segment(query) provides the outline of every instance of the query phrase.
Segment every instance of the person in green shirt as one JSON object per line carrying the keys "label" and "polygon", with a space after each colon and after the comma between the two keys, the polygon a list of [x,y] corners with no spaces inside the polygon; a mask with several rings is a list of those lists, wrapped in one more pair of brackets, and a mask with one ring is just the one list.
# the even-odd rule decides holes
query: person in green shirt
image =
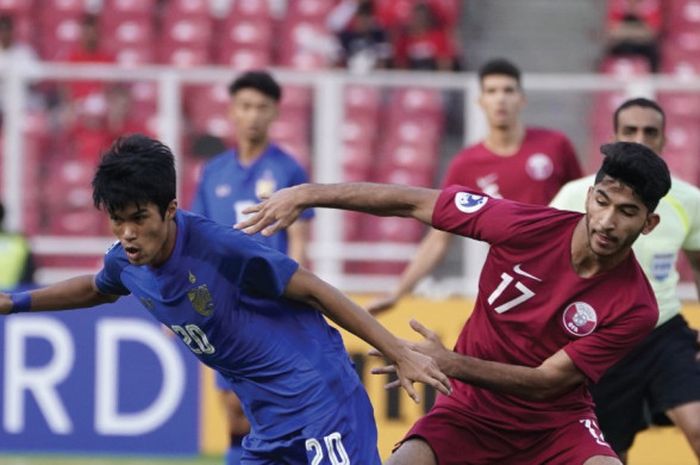
{"label": "person in green shirt", "polygon": [[[633,247],[637,259],[647,275],[656,297],[660,314],[657,326],[650,336],[631,353],[606,373],[599,383],[592,387],[599,424],[607,440],[624,461],[637,433],[648,427],[650,423],[669,424],[669,420],[681,428],[700,462],[700,363],[698,353],[700,338],[698,332],[691,329],[680,313],[681,303],[676,293],[679,277],[676,265],[680,251],[685,253],[693,269],[694,281],[700,296],[700,189],[673,176],[671,191],[661,201],[657,209],[662,221],[652,233],[638,238]],[[613,113],[614,140],[642,143],[661,155],[665,139],[665,113],[656,102],[643,98],[635,98],[625,102]],[[590,176],[566,184],[549,204],[556,208],[583,212],[587,191],[595,183]]]}
{"label": "person in green shirt", "polygon": [[33,281],[34,265],[29,245],[26,239],[23,235],[6,231],[3,227],[3,223],[5,212],[4,206],[0,202],[0,289],[9,290],[16,288],[23,285],[30,285]]}

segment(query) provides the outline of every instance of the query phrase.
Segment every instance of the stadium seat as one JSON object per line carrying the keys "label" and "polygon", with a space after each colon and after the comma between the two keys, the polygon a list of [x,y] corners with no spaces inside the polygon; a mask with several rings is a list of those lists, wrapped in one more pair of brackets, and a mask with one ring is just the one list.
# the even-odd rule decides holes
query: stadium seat
{"label": "stadium seat", "polygon": [[679,117],[700,117],[700,94],[693,92],[670,92],[660,92],[657,97],[657,100],[666,113],[670,118]]}
{"label": "stadium seat", "polygon": [[136,15],[141,16],[151,16],[156,6],[156,0],[103,0],[102,12],[102,16],[127,15],[132,16]]}
{"label": "stadium seat", "polygon": [[223,46],[219,48],[216,56],[216,60],[218,64],[231,66],[235,71],[243,71],[268,68],[272,63],[272,54],[270,50],[266,49],[242,47],[233,45],[234,46]]}
{"label": "stadium seat", "polygon": [[79,15],[68,15],[58,16],[54,19],[41,21],[41,34],[39,40],[39,52],[41,57],[47,60],[66,60],[70,54],[79,42],[81,28]]}
{"label": "stadium seat", "polygon": [[230,17],[241,18],[254,18],[258,19],[265,18],[270,18],[271,13],[268,0],[236,0],[229,14]]}
{"label": "stadium seat", "polygon": [[643,57],[637,56],[608,56],[601,65],[600,71],[605,74],[625,78],[649,74],[651,71],[649,61]]}

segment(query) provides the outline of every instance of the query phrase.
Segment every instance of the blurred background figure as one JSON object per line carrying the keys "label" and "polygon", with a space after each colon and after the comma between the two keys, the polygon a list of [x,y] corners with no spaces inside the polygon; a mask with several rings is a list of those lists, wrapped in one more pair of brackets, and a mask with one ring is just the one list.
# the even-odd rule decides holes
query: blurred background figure
{"label": "blurred background figure", "polygon": [[5,231],[3,224],[5,213],[4,205],[0,201],[0,289],[9,290],[33,284],[34,265],[29,243],[22,234]]}
{"label": "blurred background figure", "polygon": [[35,51],[29,44],[15,40],[14,21],[12,17],[8,15],[0,15],[0,66],[11,63],[15,65],[19,63],[29,63],[38,61],[38,57]]}
{"label": "blurred background figure", "polygon": [[457,69],[458,65],[454,43],[449,35],[439,22],[434,11],[428,3],[420,2],[413,7],[411,16],[396,40],[396,64],[398,68],[418,70],[429,70],[452,71]]}
{"label": "blurred background figure", "polygon": [[352,72],[364,73],[374,69],[386,68],[390,66],[393,54],[392,46],[387,31],[380,25],[375,16],[375,8],[372,0],[364,0],[357,3],[354,14],[344,28],[338,34],[338,39],[342,48],[342,53],[339,60],[339,64],[346,67]]}
{"label": "blurred background figure", "polygon": [[[262,71],[250,71],[239,76],[229,85],[230,105],[230,116],[236,132],[236,147],[227,150],[215,157],[204,166],[191,210],[230,227],[245,219],[244,209],[257,203],[264,197],[280,189],[307,182],[308,176],[302,167],[287,153],[270,140],[269,129],[278,114],[278,106],[282,96],[282,89],[269,73]],[[242,452],[242,439],[250,430],[250,425],[242,409],[240,401],[228,384],[225,378],[217,373],[216,382],[226,415],[230,437],[230,445],[225,457],[225,465],[238,465]],[[258,234],[252,237],[268,246],[286,254],[303,265],[307,262],[306,249],[309,237],[309,221],[314,214],[310,209],[299,220],[287,230],[269,237]]]}
{"label": "blurred background figure", "polygon": [[645,58],[648,62],[652,72],[658,72],[660,62],[658,41],[661,33],[662,21],[660,6],[658,0],[616,0],[609,3],[607,42],[607,54],[615,56],[640,56]]}

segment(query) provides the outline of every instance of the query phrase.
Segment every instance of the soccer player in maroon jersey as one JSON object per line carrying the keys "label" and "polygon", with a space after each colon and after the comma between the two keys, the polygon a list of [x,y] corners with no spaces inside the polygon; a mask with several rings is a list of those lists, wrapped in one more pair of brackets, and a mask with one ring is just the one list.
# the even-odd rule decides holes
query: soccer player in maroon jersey
{"label": "soccer player in maroon jersey", "polygon": [[[587,382],[597,382],[604,372],[653,330],[659,314],[652,290],[630,247],[639,235],[651,232],[660,220],[654,210],[671,185],[668,168],[661,158],[642,144],[619,142],[601,147],[606,156],[586,199],[586,214],[570,212],[494,198],[460,185],[440,190],[371,184],[303,185],[280,191],[249,211],[255,215],[236,226],[250,233],[270,234],[292,223],[303,209],[311,207],[343,208],[375,214],[411,217],[448,232],[488,242],[492,245],[481,275],[475,309],[463,329],[453,351],[445,349],[434,334],[414,320],[410,325],[426,338],[412,347],[433,357],[443,371],[454,380],[452,396],[439,396],[433,408],[411,428],[387,463],[393,465],[477,465],[485,464],[614,465],[622,464],[599,431]],[[393,371],[394,366],[373,370],[378,374]]]}
{"label": "soccer player in maroon jersey", "polygon": [[[488,122],[489,132],[484,140],[461,151],[450,163],[442,186],[459,185],[470,187],[494,197],[541,205],[547,205],[563,185],[583,176],[572,145],[565,135],[556,131],[540,128],[526,128],[520,116],[526,101],[521,84],[521,74],[518,68],[507,60],[498,59],[487,62],[479,71],[481,90],[479,102]],[[447,253],[452,235],[432,228],[421,243],[415,255],[401,277],[397,287],[388,294],[370,303],[367,310],[375,314],[393,307],[399,299],[412,290],[418,282],[432,271]]]}

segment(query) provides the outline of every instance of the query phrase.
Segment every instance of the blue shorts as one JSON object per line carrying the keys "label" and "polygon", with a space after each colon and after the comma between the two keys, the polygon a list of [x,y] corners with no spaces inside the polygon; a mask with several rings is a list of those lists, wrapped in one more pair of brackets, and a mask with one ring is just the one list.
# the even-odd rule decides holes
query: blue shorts
{"label": "blue shorts", "polygon": [[249,435],[243,441],[244,452],[241,461],[242,465],[382,465],[377,448],[377,431],[372,407],[364,388],[358,388],[337,410],[320,417],[318,422],[305,427],[297,434],[273,442],[257,440]]}

